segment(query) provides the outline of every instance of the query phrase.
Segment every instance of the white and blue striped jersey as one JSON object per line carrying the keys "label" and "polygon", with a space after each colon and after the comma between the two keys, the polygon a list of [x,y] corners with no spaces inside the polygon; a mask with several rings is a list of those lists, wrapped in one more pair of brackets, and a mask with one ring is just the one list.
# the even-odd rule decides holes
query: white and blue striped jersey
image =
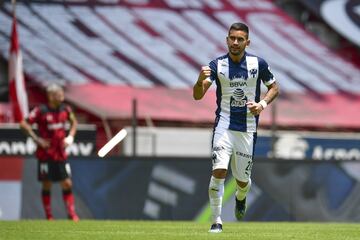
{"label": "white and blue striped jersey", "polygon": [[228,54],[222,56],[210,62],[209,66],[211,69],[210,81],[216,83],[217,108],[216,113],[215,128],[219,127],[244,132],[256,132],[258,123],[258,116],[252,115],[245,102],[251,101],[260,102],[261,87],[260,89],[261,81],[267,86],[276,81],[266,61],[259,57],[249,54],[245,52],[244,56],[239,63],[233,62]]}

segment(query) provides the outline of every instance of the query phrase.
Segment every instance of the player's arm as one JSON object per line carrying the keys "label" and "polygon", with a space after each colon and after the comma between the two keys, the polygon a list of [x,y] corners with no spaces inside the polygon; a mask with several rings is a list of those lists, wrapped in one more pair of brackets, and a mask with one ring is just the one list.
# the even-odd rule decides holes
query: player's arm
{"label": "player's arm", "polygon": [[198,79],[193,87],[193,98],[196,100],[201,100],[211,85],[212,83],[210,79],[211,70],[209,66],[203,66],[199,74]]}
{"label": "player's arm", "polygon": [[39,138],[33,130],[31,125],[26,121],[28,120],[23,119],[20,123],[20,127],[27,136],[31,137],[34,141],[36,143],[38,142]]}
{"label": "player's arm", "polygon": [[268,90],[263,99],[259,102],[262,103],[261,101],[264,101],[266,105],[266,106],[262,106],[263,108],[263,109],[275,99],[279,94],[280,93],[279,84],[278,86],[277,82],[273,82],[273,83],[268,86],[267,85]]}
{"label": "player's arm", "polygon": [[26,119],[23,119],[20,123],[20,128],[24,131],[26,135],[32,138],[36,144],[43,148],[48,148],[50,145],[50,143],[46,140],[36,135],[35,131],[33,131],[33,129],[31,125],[30,125]]}
{"label": "player's arm", "polygon": [[279,88],[278,84],[275,82],[274,82],[267,86],[268,90],[265,95],[263,99],[259,102],[258,103],[250,101],[246,103],[251,113],[255,116],[260,114],[267,106],[269,104],[278,96],[280,91]]}
{"label": "player's arm", "polygon": [[251,113],[255,116],[260,114],[260,112],[264,110],[267,106],[269,104],[279,95],[279,87],[274,76],[271,71],[269,66],[266,61],[260,58],[259,61],[259,79],[261,79],[263,83],[267,86],[268,90],[263,99],[257,103],[255,102],[248,102],[247,105]]}
{"label": "player's arm", "polygon": [[70,127],[68,136],[64,139],[66,146],[71,145],[73,142],[77,131],[77,127],[78,123],[77,119],[73,111],[71,109],[69,112],[69,117]]}

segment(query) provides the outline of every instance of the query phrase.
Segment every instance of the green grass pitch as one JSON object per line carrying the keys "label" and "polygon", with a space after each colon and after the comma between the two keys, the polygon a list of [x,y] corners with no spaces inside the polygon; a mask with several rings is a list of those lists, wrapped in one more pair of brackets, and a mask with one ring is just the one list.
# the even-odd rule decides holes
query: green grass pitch
{"label": "green grass pitch", "polygon": [[353,223],[324,223],[270,222],[256,222],[224,223],[224,229],[222,233],[216,234],[211,234],[207,232],[209,228],[210,224],[187,221],[106,221],[84,220],[76,223],[64,220],[58,220],[50,222],[39,220],[25,220],[21,221],[0,221],[0,240],[33,240],[88,240],[109,240],[114,239],[119,240],[123,239],[130,240],[161,240],[184,239],[194,240],[201,239],[212,239],[269,240],[345,240],[360,239],[360,225]]}

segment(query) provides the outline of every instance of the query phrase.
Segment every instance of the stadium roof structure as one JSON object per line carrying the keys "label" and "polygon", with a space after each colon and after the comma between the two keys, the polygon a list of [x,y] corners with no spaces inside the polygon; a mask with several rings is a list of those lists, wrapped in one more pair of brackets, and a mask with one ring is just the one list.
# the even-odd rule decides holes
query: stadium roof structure
{"label": "stadium roof structure", "polygon": [[358,2],[354,1],[330,1],[322,0],[318,1],[308,0],[301,0],[312,12],[319,16],[329,25],[344,37],[353,43],[360,47],[360,25],[359,10],[359,6]]}
{"label": "stadium roof structure", "polygon": [[[205,65],[212,59],[226,53],[225,38],[228,26],[233,22],[240,21],[249,24],[251,44],[247,51],[258,55],[267,60],[280,84],[282,96],[277,107],[277,122],[281,125],[289,127],[309,127],[360,128],[360,63],[351,62],[328,48],[296,22],[268,0],[238,1],[234,0],[220,1],[175,1],[165,0],[143,1],[127,1],[65,0],[63,1],[44,1],[18,2],[17,7],[18,30],[26,75],[39,85],[47,85],[49,81],[60,81],[67,86],[67,97],[75,106],[80,106],[98,116],[108,119],[128,119],[131,115],[131,102],[134,97],[138,99],[140,116],[167,121],[212,122],[214,118],[215,103],[213,90],[204,100],[196,103],[192,100],[191,89],[197,77],[200,66]],[[11,14],[12,5],[8,2],[0,5],[0,55],[7,60],[12,19]],[[261,123],[267,125],[271,120],[270,111],[266,111],[262,117]]]}

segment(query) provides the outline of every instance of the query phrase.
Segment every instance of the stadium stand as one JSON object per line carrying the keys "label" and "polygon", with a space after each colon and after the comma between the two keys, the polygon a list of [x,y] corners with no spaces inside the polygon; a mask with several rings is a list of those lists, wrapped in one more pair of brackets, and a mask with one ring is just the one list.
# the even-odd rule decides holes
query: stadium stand
{"label": "stadium stand", "polygon": [[[271,66],[280,83],[282,90],[282,97],[278,103],[276,120],[279,127],[285,129],[301,128],[312,129],[339,129],[346,130],[360,129],[360,76],[359,63],[351,59],[347,59],[323,43],[300,23],[289,16],[272,1],[262,0],[244,1],[99,1],[44,1],[18,2],[16,11],[18,20],[21,47],[24,57],[24,67],[28,80],[42,86],[50,81],[60,81],[67,86],[67,97],[72,104],[87,113],[102,119],[112,120],[111,126],[129,123],[131,116],[131,103],[133,98],[138,98],[140,123],[149,117],[157,124],[210,125],[213,120],[214,102],[214,91],[198,105],[193,103],[190,90],[197,76],[198,68],[225,51],[225,39],[227,28],[234,21],[244,21],[250,26],[252,43],[248,50],[265,58]],[[1,26],[0,31],[0,55],[7,60],[11,25],[11,3],[3,2],[0,9]],[[271,126],[271,111],[266,111],[261,121],[262,127],[266,128]]]}
{"label": "stadium stand", "polygon": [[[289,0],[276,0],[275,3],[288,14],[304,26],[304,28],[315,35],[322,42],[334,51],[343,56],[359,67],[360,61],[360,45],[357,40],[356,36],[360,35],[360,23],[357,19],[357,5],[352,3],[351,1],[347,1],[346,3],[347,7],[343,8],[330,4],[330,8],[326,11],[333,12],[338,16],[331,18],[335,19],[334,23],[328,20],[328,18],[322,13],[321,9],[327,6],[326,1]],[[347,11],[343,15],[342,11]],[[342,22],[339,26],[337,22]],[[341,19],[338,18],[342,13]],[[344,4],[345,2],[340,2],[340,4]]]}

